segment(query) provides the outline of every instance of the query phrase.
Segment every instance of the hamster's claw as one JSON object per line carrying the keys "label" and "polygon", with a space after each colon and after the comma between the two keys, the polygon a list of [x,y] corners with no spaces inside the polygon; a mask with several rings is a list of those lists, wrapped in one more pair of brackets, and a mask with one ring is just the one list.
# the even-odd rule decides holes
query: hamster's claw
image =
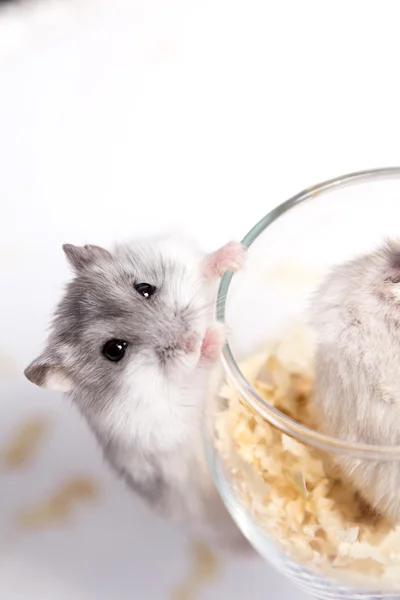
{"label": "hamster's claw", "polygon": [[231,241],[215,252],[207,256],[204,265],[204,273],[207,278],[213,278],[222,276],[225,272],[230,271],[237,272],[244,266],[246,257],[246,250],[243,245],[237,242]]}
{"label": "hamster's claw", "polygon": [[223,347],[226,340],[226,328],[223,324],[217,323],[216,324],[208,328],[204,337],[201,348],[201,359],[210,361],[214,361],[218,359],[221,353]]}

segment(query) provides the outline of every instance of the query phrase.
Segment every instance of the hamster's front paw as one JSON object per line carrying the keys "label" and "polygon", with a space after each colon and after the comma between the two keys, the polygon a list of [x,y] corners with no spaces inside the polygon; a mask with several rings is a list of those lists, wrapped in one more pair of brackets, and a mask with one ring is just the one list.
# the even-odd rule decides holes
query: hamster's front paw
{"label": "hamster's front paw", "polygon": [[209,361],[214,361],[218,359],[220,355],[226,340],[226,327],[220,323],[216,323],[216,324],[207,329],[206,333],[203,340],[201,348],[201,359]]}
{"label": "hamster's front paw", "polygon": [[230,271],[237,272],[244,266],[246,257],[246,250],[243,245],[237,242],[231,241],[215,252],[207,256],[204,265],[204,272],[206,277],[211,279],[215,277],[222,276],[225,272]]}

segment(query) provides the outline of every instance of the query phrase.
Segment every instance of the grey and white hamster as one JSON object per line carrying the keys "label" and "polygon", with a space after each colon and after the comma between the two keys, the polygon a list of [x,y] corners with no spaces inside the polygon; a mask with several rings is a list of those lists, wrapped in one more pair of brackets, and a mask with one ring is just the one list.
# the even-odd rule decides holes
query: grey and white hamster
{"label": "grey and white hamster", "polygon": [[214,320],[218,276],[225,271],[237,271],[244,264],[245,250],[241,244],[231,242],[212,254],[206,255],[191,242],[182,238],[161,236],[118,246],[112,252],[96,246],[63,246],[66,256],[75,273],[57,309],[46,349],[25,370],[26,377],[35,384],[67,393],[78,407],[98,439],[107,459],[129,484],[159,512],[194,529],[213,531],[222,543],[241,544],[242,537],[225,510],[212,482],[205,463],[202,441],[203,412],[212,368],[218,360],[225,338],[224,328]]}
{"label": "grey and white hamster", "polygon": [[[394,446],[400,443],[400,245],[390,242],[376,251],[335,268],[320,287],[312,301],[311,312],[311,321],[316,333],[315,386],[315,404],[320,431],[344,440],[375,445]],[[338,455],[337,460],[345,475],[354,485],[364,499],[378,512],[395,521],[400,521],[400,465],[396,462],[370,461]]]}

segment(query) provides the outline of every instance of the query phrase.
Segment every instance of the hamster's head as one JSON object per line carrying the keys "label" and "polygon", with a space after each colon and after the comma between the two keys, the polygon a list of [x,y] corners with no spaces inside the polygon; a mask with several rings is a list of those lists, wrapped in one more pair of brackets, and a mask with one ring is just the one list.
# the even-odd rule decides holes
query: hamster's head
{"label": "hamster's head", "polygon": [[162,378],[176,381],[195,371],[199,363],[202,341],[213,316],[213,292],[202,273],[203,254],[187,243],[178,243],[168,238],[158,238],[150,241],[118,246],[111,252],[97,246],[64,246],[64,252],[75,273],[56,311],[47,346],[41,355],[25,369],[25,376],[35,384],[69,393],[87,406],[111,404],[114,398],[131,396],[130,392],[143,388],[151,389]]}

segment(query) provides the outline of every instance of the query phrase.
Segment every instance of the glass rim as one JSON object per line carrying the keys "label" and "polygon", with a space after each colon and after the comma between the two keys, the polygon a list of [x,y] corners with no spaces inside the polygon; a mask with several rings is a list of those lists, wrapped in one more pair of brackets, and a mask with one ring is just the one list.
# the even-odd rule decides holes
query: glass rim
{"label": "glass rim", "polygon": [[[234,385],[253,410],[281,432],[306,444],[331,452],[381,461],[400,459],[400,445],[394,446],[387,446],[373,445],[347,441],[325,435],[297,422],[281,412],[261,397],[243,374],[237,364],[228,341],[223,348],[222,359],[223,366],[228,378]],[[248,249],[260,235],[275,221],[291,209],[308,200],[314,199],[334,189],[340,189],[350,185],[372,181],[395,178],[400,178],[400,167],[388,167],[350,173],[320,183],[305,189],[282,203],[273,209],[256,224],[242,239],[242,244]],[[216,312],[218,321],[225,323],[226,305],[230,284],[234,274],[230,272],[223,275],[219,286]]]}

